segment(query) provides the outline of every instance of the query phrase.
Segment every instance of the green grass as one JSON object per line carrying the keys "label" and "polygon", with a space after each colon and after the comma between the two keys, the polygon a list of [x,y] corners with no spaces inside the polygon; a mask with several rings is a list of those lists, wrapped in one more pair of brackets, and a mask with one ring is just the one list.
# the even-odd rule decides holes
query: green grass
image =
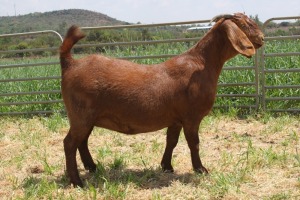
{"label": "green grass", "polygon": [[[0,117],[0,171],[1,197],[5,199],[247,199],[298,199],[300,188],[299,172],[300,168],[299,145],[299,117],[288,115],[276,117],[267,114],[255,117],[249,116],[243,120],[227,115],[216,113],[204,119],[199,132],[201,142],[200,147],[200,153],[203,163],[209,170],[210,174],[206,176],[195,174],[192,169],[190,154],[187,144],[182,134],[173,156],[174,174],[162,172],[159,165],[165,146],[165,130],[144,134],[129,136],[99,128],[95,128],[89,142],[91,153],[97,165],[96,173],[90,173],[84,169],[79,157],[77,157],[80,175],[86,188],[74,188],[68,184],[68,179],[65,173],[65,161],[62,141],[66,134],[69,126],[65,117],[57,115],[49,117],[35,117],[31,118],[13,117]],[[53,122],[57,123],[53,127]]]}

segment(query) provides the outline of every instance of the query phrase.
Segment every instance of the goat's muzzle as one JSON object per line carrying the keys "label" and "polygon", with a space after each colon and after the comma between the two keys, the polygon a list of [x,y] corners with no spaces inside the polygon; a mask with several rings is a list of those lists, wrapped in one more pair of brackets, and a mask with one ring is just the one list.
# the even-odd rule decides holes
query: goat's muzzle
{"label": "goat's muzzle", "polygon": [[255,48],[256,49],[257,49],[264,45],[264,36],[265,35],[261,34],[257,36],[257,40],[256,38],[255,41],[254,40],[253,44]]}

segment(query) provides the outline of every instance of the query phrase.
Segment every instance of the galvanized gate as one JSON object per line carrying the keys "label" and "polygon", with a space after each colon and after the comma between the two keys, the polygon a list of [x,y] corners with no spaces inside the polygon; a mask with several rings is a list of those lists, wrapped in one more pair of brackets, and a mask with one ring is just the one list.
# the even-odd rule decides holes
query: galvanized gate
{"label": "galvanized gate", "polygon": [[[230,65],[230,61],[224,68],[220,79],[218,95],[217,101],[215,105],[216,108],[227,108],[232,106],[246,109],[271,111],[300,112],[300,80],[296,78],[295,83],[279,84],[268,81],[270,77],[276,78],[281,77],[275,74],[293,73],[293,77],[299,77],[300,66],[298,65],[288,69],[284,66],[277,68],[270,66],[269,59],[284,57],[295,57],[300,60],[300,48],[293,52],[269,52],[267,44],[250,62],[244,62],[240,57],[242,65],[234,66]],[[5,58],[4,55],[17,54],[22,54],[37,52],[56,52],[59,48],[49,46],[35,49],[28,48],[16,50],[0,50],[0,115],[41,114],[50,114],[56,112],[64,112],[60,91],[60,67],[57,54],[54,56],[33,56],[18,58]],[[96,42],[88,44],[81,44],[75,46],[74,53],[78,56],[82,56],[80,49],[92,48],[92,51],[101,51],[101,49],[107,52],[111,49],[125,48],[129,53],[125,55],[117,51],[112,51],[112,56],[144,63],[151,62],[155,59],[157,63],[184,51],[200,39],[199,37],[185,38],[177,38],[172,36],[169,38],[162,38],[156,39],[135,41],[135,40],[130,41]],[[181,30],[185,27],[196,26],[206,26],[211,20],[194,21],[143,25],[129,25],[97,27],[81,27],[86,32],[97,30],[141,30],[161,28],[165,27],[180,28]],[[42,31],[36,32],[0,35],[0,38],[12,38],[28,36],[32,39],[38,35],[51,34],[60,43],[62,39],[61,35],[54,31]],[[158,45],[165,45],[174,44],[174,49],[168,46],[164,52],[147,54],[144,51],[145,48],[152,45],[153,49]],[[266,37],[266,43],[273,41],[283,41],[292,40],[299,43],[300,35],[277,37]],[[234,78],[231,80],[224,79],[226,73],[233,74],[243,77],[248,77],[238,82]],[[273,18],[264,22],[264,28],[271,20],[300,19],[299,17]],[[283,107],[274,107],[271,102],[283,101]],[[270,90],[279,90],[279,96],[269,95]],[[285,90],[293,90],[293,96],[285,96]],[[182,44],[182,50],[176,51],[177,47],[176,44]],[[228,93],[228,88],[232,89]]]}
{"label": "galvanized gate", "polygon": [[[286,66],[280,64],[279,59],[290,59],[292,62],[297,59],[298,64],[300,59],[300,46],[296,45],[300,43],[300,35],[294,35],[292,36],[286,36],[266,37],[266,44],[263,48],[261,52],[261,62],[259,63],[261,68],[261,95],[262,99],[261,102],[263,111],[288,112],[300,112],[300,65],[295,65],[289,68]],[[268,44],[274,41],[280,42],[285,41],[289,41],[295,44],[296,48],[291,50],[287,46],[286,48],[282,48],[280,52],[271,52],[267,51]],[[300,19],[300,15],[296,17],[288,17],[272,18],[266,21],[263,25],[264,30],[271,21],[281,20]],[[278,91],[278,95],[271,95],[267,92],[271,90],[275,90]],[[268,77],[272,77],[277,80],[278,83],[268,81]],[[272,102],[277,102],[278,106],[272,106]],[[294,78],[285,79],[285,76],[296,77]],[[293,90],[292,96],[289,94],[288,90]],[[275,63],[267,62],[271,60],[278,62]],[[298,102],[296,103],[292,103],[292,107],[288,105],[292,102]],[[275,66],[278,64],[280,66]]]}

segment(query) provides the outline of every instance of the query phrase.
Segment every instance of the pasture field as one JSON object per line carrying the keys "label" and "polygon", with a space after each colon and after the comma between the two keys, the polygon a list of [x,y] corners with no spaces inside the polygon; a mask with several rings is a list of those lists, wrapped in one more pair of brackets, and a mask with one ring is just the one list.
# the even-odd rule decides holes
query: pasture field
{"label": "pasture field", "polygon": [[148,199],[152,200],[169,199],[270,199],[274,200],[289,199],[300,199],[300,144],[299,135],[300,129],[299,116],[285,115],[275,117],[269,114],[259,114],[246,117],[242,119],[236,117],[236,112],[233,108],[227,115],[215,111],[204,119],[199,129],[200,141],[200,153],[203,163],[209,170],[210,175],[199,175],[193,172],[191,162],[189,149],[182,133],[179,142],[174,151],[173,160],[174,174],[162,172],[159,165],[165,146],[165,130],[144,134],[129,136],[99,128],[95,128],[89,142],[92,155],[97,163],[97,170],[94,174],[85,171],[81,162],[78,157],[80,173],[85,185],[84,189],[74,188],[68,184],[65,172],[65,163],[63,147],[63,140],[68,130],[68,123],[66,118],[58,114],[47,117],[0,117],[0,199],[124,199],[137,200]]}

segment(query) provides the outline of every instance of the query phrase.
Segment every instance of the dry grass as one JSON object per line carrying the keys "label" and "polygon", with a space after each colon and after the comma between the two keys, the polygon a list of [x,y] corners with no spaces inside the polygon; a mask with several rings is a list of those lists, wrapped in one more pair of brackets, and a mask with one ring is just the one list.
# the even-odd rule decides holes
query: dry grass
{"label": "dry grass", "polygon": [[299,117],[288,116],[274,117],[267,115],[255,118],[239,119],[232,117],[216,115],[207,117],[203,122],[199,132],[201,140],[201,157],[204,164],[210,171],[210,175],[206,176],[197,175],[192,171],[189,150],[182,133],[173,157],[174,174],[162,173],[159,166],[165,145],[165,130],[147,134],[128,136],[99,128],[95,129],[90,139],[90,148],[97,163],[98,170],[94,175],[86,172],[78,158],[81,176],[85,182],[85,189],[73,188],[69,186],[65,174],[65,165],[62,141],[68,129],[67,120],[57,115],[47,118],[0,118],[0,198],[7,199],[300,199],[300,147],[299,134],[300,130]]}

